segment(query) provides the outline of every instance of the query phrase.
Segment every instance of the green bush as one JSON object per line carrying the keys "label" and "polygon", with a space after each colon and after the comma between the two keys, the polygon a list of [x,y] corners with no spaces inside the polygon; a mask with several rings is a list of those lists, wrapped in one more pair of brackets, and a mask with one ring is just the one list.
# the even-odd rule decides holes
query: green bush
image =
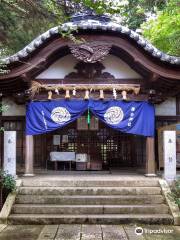
{"label": "green bush", "polygon": [[15,190],[16,188],[16,183],[15,179],[12,175],[7,173],[4,171],[0,170],[0,177],[1,183],[1,187],[9,192],[11,192]]}
{"label": "green bush", "polygon": [[170,198],[174,200],[176,203],[176,205],[177,203],[180,209],[180,178],[179,178],[175,181],[174,182],[171,187],[171,191]]}

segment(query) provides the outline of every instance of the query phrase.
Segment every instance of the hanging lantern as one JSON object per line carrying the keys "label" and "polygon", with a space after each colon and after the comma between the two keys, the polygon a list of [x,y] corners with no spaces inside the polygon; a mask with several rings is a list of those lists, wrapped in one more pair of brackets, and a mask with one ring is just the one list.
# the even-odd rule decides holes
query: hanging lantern
{"label": "hanging lantern", "polygon": [[70,99],[70,91],[68,89],[66,90],[65,99]]}
{"label": "hanging lantern", "polygon": [[127,100],[127,92],[126,91],[122,91],[122,96],[123,100]]}
{"label": "hanging lantern", "polygon": [[74,88],[72,94],[74,96],[76,96],[76,88]]}
{"label": "hanging lantern", "polygon": [[85,94],[84,100],[88,100],[89,98],[89,90],[87,90],[86,89]]}
{"label": "hanging lantern", "polygon": [[103,100],[104,98],[104,91],[102,90],[100,90],[100,94],[99,99]]}
{"label": "hanging lantern", "polygon": [[48,100],[51,100],[52,98],[52,91],[48,91]]}
{"label": "hanging lantern", "polygon": [[59,95],[59,91],[56,87],[55,92],[58,96]]}
{"label": "hanging lantern", "polygon": [[113,95],[114,99],[117,99],[117,93],[115,88],[113,88]]}

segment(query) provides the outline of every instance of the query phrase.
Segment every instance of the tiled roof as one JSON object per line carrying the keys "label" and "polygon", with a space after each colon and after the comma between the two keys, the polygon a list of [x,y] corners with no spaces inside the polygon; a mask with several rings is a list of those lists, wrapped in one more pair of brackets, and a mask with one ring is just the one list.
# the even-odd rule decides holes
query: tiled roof
{"label": "tiled roof", "polygon": [[158,59],[163,62],[166,62],[173,65],[180,65],[180,57],[172,56],[166,54],[159,50],[142,37],[142,36],[126,27],[120,25],[112,21],[108,21],[108,19],[104,18],[91,18],[90,16],[88,19],[86,15],[86,19],[82,18],[75,17],[72,21],[65,23],[63,25],[52,28],[38,37],[33,40],[33,41],[20,51],[13,55],[6,58],[2,59],[6,64],[12,63],[17,61],[21,61],[22,59],[27,57],[42,45],[46,40],[51,38],[52,36],[60,34],[59,33],[59,32],[68,30],[69,28],[73,29],[84,30],[100,30],[104,32],[114,32],[121,35],[125,35],[129,37],[129,39],[133,39],[137,44],[152,56]]}

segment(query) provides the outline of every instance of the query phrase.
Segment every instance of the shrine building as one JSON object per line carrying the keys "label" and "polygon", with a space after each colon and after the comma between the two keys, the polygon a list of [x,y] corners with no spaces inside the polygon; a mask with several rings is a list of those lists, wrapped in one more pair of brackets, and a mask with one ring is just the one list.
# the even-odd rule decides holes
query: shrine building
{"label": "shrine building", "polygon": [[[159,130],[173,124],[175,132],[177,123],[180,122],[180,58],[165,54],[152,45],[139,34],[114,22],[108,16],[99,16],[92,14],[75,14],[70,21],[60,26],[55,27],[40,35],[22,50],[11,56],[2,60],[7,64],[8,73],[0,76],[0,86],[1,102],[5,109],[0,116],[0,124],[5,130],[1,132],[0,153],[1,166],[8,171],[11,167],[10,161],[15,166],[17,175],[21,174],[30,175],[52,171],[100,171],[123,170],[142,173],[148,176],[154,176],[158,170],[163,170],[163,163],[162,136],[157,134]],[[9,138],[15,136],[15,150],[8,148]],[[63,38],[61,33],[71,29],[74,37]],[[177,168],[180,163],[180,144],[177,143]],[[15,157],[10,155],[15,151]]]}

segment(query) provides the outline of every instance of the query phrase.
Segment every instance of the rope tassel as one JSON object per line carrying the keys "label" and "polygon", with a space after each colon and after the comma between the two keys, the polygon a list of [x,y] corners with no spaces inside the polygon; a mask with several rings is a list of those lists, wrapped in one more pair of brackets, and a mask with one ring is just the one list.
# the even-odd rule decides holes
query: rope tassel
{"label": "rope tassel", "polygon": [[84,100],[88,100],[89,98],[89,90],[87,90],[86,89],[85,94]]}
{"label": "rope tassel", "polygon": [[88,125],[90,125],[91,120],[90,111],[88,107],[88,111],[87,120]]}
{"label": "rope tassel", "polygon": [[115,88],[113,88],[113,93],[114,99],[117,99],[117,93]]}
{"label": "rope tassel", "polygon": [[70,99],[70,91],[68,89],[66,90],[65,99]]}
{"label": "rope tassel", "polygon": [[55,92],[58,96],[59,95],[59,91],[56,87]]}
{"label": "rope tassel", "polygon": [[122,96],[123,100],[127,100],[127,92],[126,91],[122,91]]}
{"label": "rope tassel", "polygon": [[52,98],[52,91],[49,91],[48,94],[48,100],[51,100]]}
{"label": "rope tassel", "polygon": [[139,94],[140,88],[134,88],[134,92],[137,96]]}
{"label": "rope tassel", "polygon": [[104,98],[104,91],[102,90],[100,90],[100,94],[99,99],[103,100]]}
{"label": "rope tassel", "polygon": [[75,95],[76,97],[76,88],[74,88],[72,93],[74,97]]}

